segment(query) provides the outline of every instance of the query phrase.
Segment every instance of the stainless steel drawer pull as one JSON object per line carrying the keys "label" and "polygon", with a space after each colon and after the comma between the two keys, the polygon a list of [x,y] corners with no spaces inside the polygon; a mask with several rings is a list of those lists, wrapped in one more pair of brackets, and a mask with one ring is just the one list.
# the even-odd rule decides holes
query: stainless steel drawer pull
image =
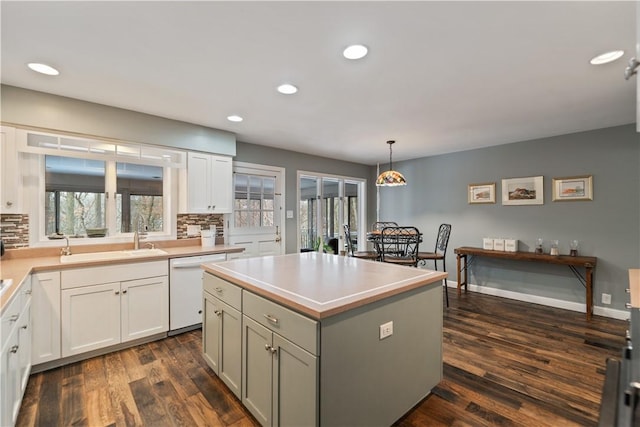
{"label": "stainless steel drawer pull", "polygon": [[270,351],[271,348],[269,344],[265,344],[265,349],[266,351]]}
{"label": "stainless steel drawer pull", "polygon": [[15,345],[11,347],[10,350],[11,353],[17,353],[17,352],[19,348],[19,346],[17,345]]}
{"label": "stainless steel drawer pull", "polygon": [[18,320],[19,316],[19,315],[15,314],[17,315],[12,315],[9,317],[9,321],[12,322],[14,322]]}
{"label": "stainless steel drawer pull", "polygon": [[269,321],[275,324],[278,324],[279,322],[279,320],[275,317],[271,315],[267,314],[264,314],[264,317]]}
{"label": "stainless steel drawer pull", "polygon": [[222,313],[222,311],[218,310],[214,310],[214,314],[217,314],[215,315],[220,316]]}
{"label": "stainless steel drawer pull", "polygon": [[215,288],[215,291],[219,293],[222,293],[223,291],[223,289],[219,287]]}
{"label": "stainless steel drawer pull", "polygon": [[23,293],[25,293],[25,295],[30,295],[32,294],[32,290],[27,290]]}

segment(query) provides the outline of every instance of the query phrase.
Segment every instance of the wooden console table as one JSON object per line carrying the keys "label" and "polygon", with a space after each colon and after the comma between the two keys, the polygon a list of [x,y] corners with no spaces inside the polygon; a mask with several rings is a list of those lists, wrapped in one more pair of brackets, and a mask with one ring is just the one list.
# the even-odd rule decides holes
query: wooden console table
{"label": "wooden console table", "polygon": [[[597,262],[597,258],[593,257],[560,255],[554,256],[546,254],[538,254],[530,252],[509,252],[489,250],[473,247],[460,247],[453,250],[457,255],[457,287],[459,296],[463,285],[466,293],[468,282],[468,267],[473,260],[472,256],[477,256],[524,261],[532,261],[553,264],[567,265],[586,289],[586,313],[587,319],[591,319],[593,311],[593,271]],[[585,276],[583,277],[577,269],[577,267],[585,267]]]}

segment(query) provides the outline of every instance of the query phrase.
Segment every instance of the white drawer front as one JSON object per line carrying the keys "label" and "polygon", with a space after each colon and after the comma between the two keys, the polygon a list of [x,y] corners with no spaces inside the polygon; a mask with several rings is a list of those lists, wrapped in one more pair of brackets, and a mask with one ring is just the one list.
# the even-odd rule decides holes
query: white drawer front
{"label": "white drawer front", "polygon": [[118,264],[114,264],[102,266],[88,267],[66,270],[61,271],[61,288],[66,289],[97,284],[126,281],[168,275],[168,261],[163,260],[161,261],[155,261],[135,263]]}

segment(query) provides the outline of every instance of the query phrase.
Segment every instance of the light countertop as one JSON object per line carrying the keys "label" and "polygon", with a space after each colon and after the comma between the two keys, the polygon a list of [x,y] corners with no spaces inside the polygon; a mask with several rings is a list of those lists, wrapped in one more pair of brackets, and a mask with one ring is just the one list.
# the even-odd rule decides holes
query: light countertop
{"label": "light countertop", "polygon": [[440,285],[446,273],[424,269],[395,265],[343,256],[311,252],[306,253],[241,259],[202,265],[205,271],[316,319],[321,319],[416,288],[436,283]]}
{"label": "light countertop", "polygon": [[[112,265],[136,262],[142,262],[162,260],[181,257],[207,255],[212,254],[242,252],[245,248],[220,244],[210,247],[201,247],[199,239],[191,239],[191,241],[155,242],[157,247],[165,251],[167,255],[157,255],[131,258],[85,262],[71,262],[61,263],[59,252],[60,248],[8,250],[0,263],[0,278],[5,279],[11,279],[14,283],[0,296],[0,313],[2,313],[7,305],[28,275],[33,272],[59,270],[102,265]],[[95,252],[107,250],[117,250],[126,249],[116,245],[97,249],[93,248]],[[71,248],[79,252],[88,250],[80,246]]]}

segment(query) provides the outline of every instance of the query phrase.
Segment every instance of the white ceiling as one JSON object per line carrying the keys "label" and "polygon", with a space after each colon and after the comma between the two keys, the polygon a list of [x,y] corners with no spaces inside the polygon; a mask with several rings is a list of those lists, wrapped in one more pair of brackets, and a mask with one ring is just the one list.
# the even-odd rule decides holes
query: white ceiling
{"label": "white ceiling", "polygon": [[[387,140],[395,138],[393,160],[402,160],[635,122],[636,77],[625,82],[623,72],[635,49],[635,2],[265,2],[4,2],[0,2],[1,24],[1,83],[148,113],[235,132],[236,140],[369,164],[388,162]],[[613,49],[625,49],[626,55],[616,62],[596,67],[587,63],[592,56]],[[352,43],[365,43],[370,49],[368,57],[354,62],[341,57],[342,49]],[[26,68],[28,62],[46,62],[62,71],[58,77],[39,75]],[[285,81],[299,86],[299,93],[285,97],[274,88]],[[243,123],[231,123],[225,118],[232,113],[245,117]]]}

